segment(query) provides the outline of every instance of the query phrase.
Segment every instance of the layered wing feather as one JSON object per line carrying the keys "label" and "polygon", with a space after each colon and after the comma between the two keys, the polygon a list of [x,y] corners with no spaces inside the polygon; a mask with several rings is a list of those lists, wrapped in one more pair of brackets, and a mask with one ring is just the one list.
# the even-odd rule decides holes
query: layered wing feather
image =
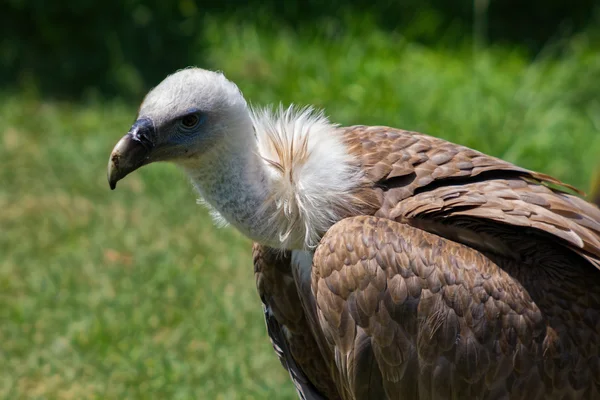
{"label": "layered wing feather", "polygon": [[[334,362],[343,375],[343,382],[356,399],[384,398],[395,399],[527,399],[597,398],[600,394],[599,344],[600,340],[600,292],[590,292],[599,282],[579,273],[585,261],[560,248],[546,246],[549,264],[538,262],[524,273],[523,264],[507,258],[488,256],[466,246],[410,226],[381,218],[363,216],[345,219],[333,226],[325,235],[315,253],[311,288],[316,299],[319,327],[334,354]],[[557,259],[564,267],[565,281],[576,285],[566,290],[553,281]]]}
{"label": "layered wing feather", "polygon": [[[542,185],[519,179],[497,179],[488,181],[441,187],[431,191],[419,193],[397,204],[389,213],[390,218],[407,221],[412,219],[417,226],[422,219],[444,221],[450,226],[461,217],[497,222],[517,227],[532,228],[561,240],[566,246],[586,258],[600,269],[600,211],[592,205],[577,197],[554,191]],[[476,240],[467,243],[479,249]],[[425,230],[428,225],[420,224]],[[461,241],[457,236],[452,238]],[[447,235],[453,235],[448,230]],[[434,230],[434,225],[429,225]]]}
{"label": "layered wing feather", "polygon": [[253,247],[253,257],[255,274],[258,292],[262,301],[267,330],[274,349],[284,368],[288,371],[297,391],[299,398],[305,400],[338,399],[337,390],[315,340],[309,328],[298,294],[290,266],[291,256],[289,252],[278,251],[256,243]]}
{"label": "layered wing feather", "polygon": [[[382,127],[368,127],[359,126],[347,128],[345,132],[350,149],[361,161],[367,177],[373,184],[379,200],[378,208],[373,211],[374,215],[410,223],[417,223],[421,220],[437,220],[460,216],[524,227],[530,227],[555,237],[558,242],[569,247],[600,269],[600,209],[578,197],[564,191],[576,189],[549,176],[521,168],[500,159],[436,138],[418,133]],[[445,233],[452,234],[447,228]]]}

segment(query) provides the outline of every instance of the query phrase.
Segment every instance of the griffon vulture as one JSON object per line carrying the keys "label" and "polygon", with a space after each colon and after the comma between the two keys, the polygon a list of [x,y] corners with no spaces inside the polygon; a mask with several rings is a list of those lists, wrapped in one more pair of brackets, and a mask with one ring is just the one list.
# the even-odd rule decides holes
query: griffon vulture
{"label": "griffon vulture", "polygon": [[311,108],[251,109],[238,88],[222,74],[191,67],[170,75],[145,96],[135,123],[114,148],[107,167],[110,187],[139,167],[158,161],[171,161],[186,171],[202,199],[220,216],[256,243],[253,248],[256,281],[272,345],[303,399],[600,399],[600,209],[567,191],[573,188],[547,175],[528,170],[471,149],[423,134],[381,126],[338,126]]}

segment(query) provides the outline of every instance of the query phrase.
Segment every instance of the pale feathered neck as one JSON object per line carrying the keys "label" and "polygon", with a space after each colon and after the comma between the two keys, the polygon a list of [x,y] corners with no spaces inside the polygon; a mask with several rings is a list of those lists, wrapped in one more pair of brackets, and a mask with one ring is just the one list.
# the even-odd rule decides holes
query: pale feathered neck
{"label": "pale feathered neck", "polygon": [[280,108],[250,110],[250,118],[254,132],[235,132],[241,136],[239,142],[231,141],[231,146],[216,157],[223,165],[211,165],[212,171],[220,170],[219,175],[210,177],[211,173],[206,169],[200,174],[192,175],[204,200],[212,206],[214,215],[219,215],[252,239],[273,247],[289,249],[307,249],[315,247],[322,234],[332,225],[343,217],[360,212],[356,192],[360,186],[362,178],[360,167],[348,150],[340,130],[321,113],[309,108]]}

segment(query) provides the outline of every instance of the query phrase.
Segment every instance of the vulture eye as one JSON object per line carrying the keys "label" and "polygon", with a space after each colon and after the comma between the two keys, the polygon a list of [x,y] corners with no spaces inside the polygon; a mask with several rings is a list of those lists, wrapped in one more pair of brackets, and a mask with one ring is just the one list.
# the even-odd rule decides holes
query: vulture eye
{"label": "vulture eye", "polygon": [[198,126],[201,121],[201,118],[195,113],[191,114],[189,114],[182,117],[181,120],[181,125],[186,129],[192,129]]}

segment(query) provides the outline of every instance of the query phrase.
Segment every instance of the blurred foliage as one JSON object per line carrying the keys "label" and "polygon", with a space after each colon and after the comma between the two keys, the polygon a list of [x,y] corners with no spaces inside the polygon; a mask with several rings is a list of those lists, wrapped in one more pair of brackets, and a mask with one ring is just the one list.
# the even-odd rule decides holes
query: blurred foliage
{"label": "blurred foliage", "polygon": [[581,30],[592,23],[595,0],[581,0],[577,2],[537,0],[407,0],[400,1],[344,0],[269,0],[239,1],[227,0],[216,2],[185,0],[172,1],[134,0],[101,2],[90,0],[55,2],[36,0],[5,0],[0,18],[0,85],[39,90],[48,95],[81,98],[95,93],[138,97],[168,73],[192,63],[208,66],[203,56],[206,46],[205,22],[212,16],[242,18],[247,22],[262,26],[273,34],[285,26],[295,29],[309,27],[323,42],[362,25],[400,34],[408,40],[419,43],[451,46],[470,38],[473,32],[493,43],[517,44],[535,54],[550,41]]}
{"label": "blurred foliage", "polygon": [[[270,346],[254,281],[249,241],[231,228],[216,230],[207,211],[196,204],[194,192],[178,169],[166,164],[148,166],[127,177],[116,192],[109,191],[104,170],[113,144],[128,130],[144,90],[178,68],[191,64],[220,69],[236,82],[252,104],[285,103],[313,104],[324,109],[334,122],[397,126],[442,137],[554,176],[586,190],[600,154],[600,39],[597,25],[584,28],[590,14],[583,7],[553,8],[552,3],[503,1],[490,3],[487,28],[482,16],[472,25],[472,2],[425,1],[417,8],[399,4],[361,1],[342,9],[339,1],[320,5],[315,1],[201,5],[190,1],[143,3],[133,0],[120,3],[83,1],[67,4],[5,0],[0,27],[0,160],[0,226],[0,399],[296,399],[293,386]],[[574,33],[563,36],[558,26],[565,17]],[[545,23],[514,26],[519,19],[536,21],[539,16]],[[504,7],[522,11],[510,16]]]}

